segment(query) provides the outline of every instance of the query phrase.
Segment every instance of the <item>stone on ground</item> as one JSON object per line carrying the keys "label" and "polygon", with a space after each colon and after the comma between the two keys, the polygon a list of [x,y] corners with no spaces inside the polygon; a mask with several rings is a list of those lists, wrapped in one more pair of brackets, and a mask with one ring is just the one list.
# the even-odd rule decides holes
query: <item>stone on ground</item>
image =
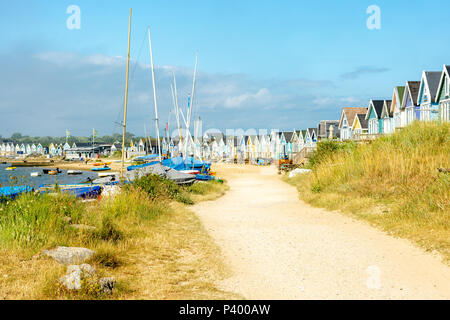
{"label": "stone on ground", "polygon": [[82,263],[90,258],[95,252],[91,250],[86,248],[70,247],[57,247],[56,249],[48,250],[44,250],[41,254],[51,257],[58,262],[66,265]]}

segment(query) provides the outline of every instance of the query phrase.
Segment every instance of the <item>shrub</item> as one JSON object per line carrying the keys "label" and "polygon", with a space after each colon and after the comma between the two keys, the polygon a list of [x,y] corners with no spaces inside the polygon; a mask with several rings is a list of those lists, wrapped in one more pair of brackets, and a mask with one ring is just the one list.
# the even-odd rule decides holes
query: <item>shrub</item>
{"label": "shrub", "polygon": [[118,258],[116,253],[111,250],[100,249],[92,256],[90,260],[95,263],[99,264],[105,267],[112,268],[116,268],[122,264],[121,260]]}
{"label": "shrub", "polygon": [[98,239],[107,241],[111,241],[115,242],[120,240],[123,239],[123,234],[117,227],[113,222],[111,217],[109,216],[104,216],[102,222],[101,228],[100,229],[93,232],[92,234],[95,239]]}
{"label": "shrub", "polygon": [[343,152],[350,153],[356,149],[357,145],[355,142],[342,142],[334,140],[324,140],[317,143],[317,149],[309,159],[309,163],[311,167],[315,167],[326,160],[331,158],[335,154]]}
{"label": "shrub", "polygon": [[170,180],[161,177],[157,175],[147,175],[149,176],[144,176],[134,181],[133,185],[141,189],[146,192],[151,199],[176,199],[180,192],[180,187]]}

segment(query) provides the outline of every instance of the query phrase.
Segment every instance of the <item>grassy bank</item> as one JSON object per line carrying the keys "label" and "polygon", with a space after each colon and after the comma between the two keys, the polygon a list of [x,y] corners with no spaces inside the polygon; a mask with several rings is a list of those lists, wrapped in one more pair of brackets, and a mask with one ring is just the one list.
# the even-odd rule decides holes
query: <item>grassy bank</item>
{"label": "grassy bank", "polygon": [[[226,184],[216,182],[196,184],[190,187],[181,188],[158,177],[152,176],[123,189],[121,193],[113,199],[104,199],[100,202],[84,203],[66,195],[46,196],[26,195],[15,201],[0,205],[0,299],[212,299],[227,299],[236,297],[215,287],[215,282],[227,274],[227,270],[223,267],[218,250],[195,215],[186,205],[221,195],[227,188]],[[37,255],[44,249],[49,249],[57,246],[76,246],[89,248],[97,252],[89,262],[97,269],[99,276],[114,276],[117,280],[117,288],[112,296],[104,296],[93,287],[77,292],[70,292],[58,286],[57,279],[65,273],[65,267],[48,258]],[[95,230],[77,229],[70,224],[80,224],[95,227]]]}
{"label": "grassy bank", "polygon": [[300,175],[286,180],[297,186],[301,198],[312,205],[333,210],[338,210],[364,220],[396,236],[407,238],[428,250],[435,250],[441,253],[446,261],[450,261],[450,173],[440,173],[437,168],[450,168],[450,124],[426,123],[418,122],[392,135],[379,138],[369,144],[359,145],[352,143],[327,142],[319,143],[317,152],[313,157],[311,163],[312,173],[308,175]]}

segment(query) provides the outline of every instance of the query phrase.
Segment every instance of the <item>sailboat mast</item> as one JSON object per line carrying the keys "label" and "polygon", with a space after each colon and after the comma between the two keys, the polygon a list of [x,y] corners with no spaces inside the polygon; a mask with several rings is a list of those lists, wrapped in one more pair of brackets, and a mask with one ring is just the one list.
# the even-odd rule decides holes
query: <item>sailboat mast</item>
{"label": "sailboat mast", "polygon": [[193,143],[192,137],[190,132],[190,128],[192,111],[194,103],[195,86],[196,82],[197,65],[198,61],[198,54],[196,54],[195,65],[194,70],[193,83],[192,90],[189,103],[188,106],[189,107],[187,111],[187,121],[186,126],[187,136],[185,148],[185,157],[187,157],[187,145],[191,140]]}
{"label": "sailboat mast", "polygon": [[129,20],[128,45],[127,58],[126,84],[125,89],[124,113],[123,127],[122,146],[121,172],[121,180],[123,180],[124,167],[125,149],[125,140],[126,128],[127,110],[128,88],[129,71],[130,51],[131,26],[132,9],[130,7]]}
{"label": "sailboat mast", "polygon": [[182,129],[180,124],[179,113],[180,111],[178,103],[178,97],[176,80],[175,73],[173,73],[174,83],[174,94],[175,100],[176,114],[177,122],[181,143],[183,139],[182,134]]}
{"label": "sailboat mast", "polygon": [[150,51],[151,65],[152,74],[153,88],[153,92],[155,111],[155,122],[157,137],[159,159],[160,162],[162,162],[161,151],[161,145],[159,131],[159,126],[158,113],[157,104],[156,91],[155,80],[154,67],[152,49],[150,28],[148,28],[149,44]]}
{"label": "sailboat mast", "polygon": [[188,129],[190,128],[192,112],[193,107],[194,103],[194,98],[196,81],[196,77],[198,60],[198,54],[196,54],[195,65],[194,70],[193,83],[191,95],[190,100],[190,106],[188,116],[188,124],[189,128]]}

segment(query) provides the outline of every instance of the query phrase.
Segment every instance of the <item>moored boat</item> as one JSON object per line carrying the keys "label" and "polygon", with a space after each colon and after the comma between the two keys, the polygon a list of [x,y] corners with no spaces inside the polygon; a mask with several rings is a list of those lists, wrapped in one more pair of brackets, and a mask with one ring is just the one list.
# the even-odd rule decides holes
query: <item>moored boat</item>
{"label": "moored boat", "polygon": [[0,187],[0,204],[2,201],[9,200],[13,200],[19,196],[24,193],[32,192],[33,188],[29,186],[15,186],[13,187]]}
{"label": "moored boat", "polygon": [[77,170],[68,170],[67,173],[69,175],[80,175],[84,172]]}
{"label": "moored boat", "polygon": [[34,172],[30,173],[30,176],[33,177],[37,177],[41,176],[41,173],[39,172]]}
{"label": "moored boat", "polygon": [[112,169],[106,166],[104,167],[100,167],[100,168],[98,167],[94,167],[90,170],[93,171],[108,171]]}
{"label": "moored boat", "polygon": [[47,169],[43,169],[43,173],[46,174],[50,174],[50,172],[55,171],[57,172],[55,173],[61,173],[62,171],[58,168],[54,169],[50,168],[45,168]]}
{"label": "moored boat", "polygon": [[8,171],[12,171],[16,170],[16,167],[8,167],[4,170]]}
{"label": "moored boat", "polygon": [[113,176],[118,176],[121,174],[117,172],[99,172],[98,175],[99,178]]}
{"label": "moored boat", "polygon": [[[84,185],[77,184],[73,185],[61,185],[57,188],[62,192],[68,193],[77,197],[77,198],[81,198],[85,199],[90,197],[91,199],[96,198],[101,195],[102,187],[97,185]],[[54,193],[56,190],[54,185],[41,185],[38,190],[41,194],[50,193]]]}
{"label": "moored boat", "polygon": [[106,164],[106,166],[111,164],[113,162],[98,162],[100,163],[95,163],[92,165],[97,167],[100,166],[105,166]]}

